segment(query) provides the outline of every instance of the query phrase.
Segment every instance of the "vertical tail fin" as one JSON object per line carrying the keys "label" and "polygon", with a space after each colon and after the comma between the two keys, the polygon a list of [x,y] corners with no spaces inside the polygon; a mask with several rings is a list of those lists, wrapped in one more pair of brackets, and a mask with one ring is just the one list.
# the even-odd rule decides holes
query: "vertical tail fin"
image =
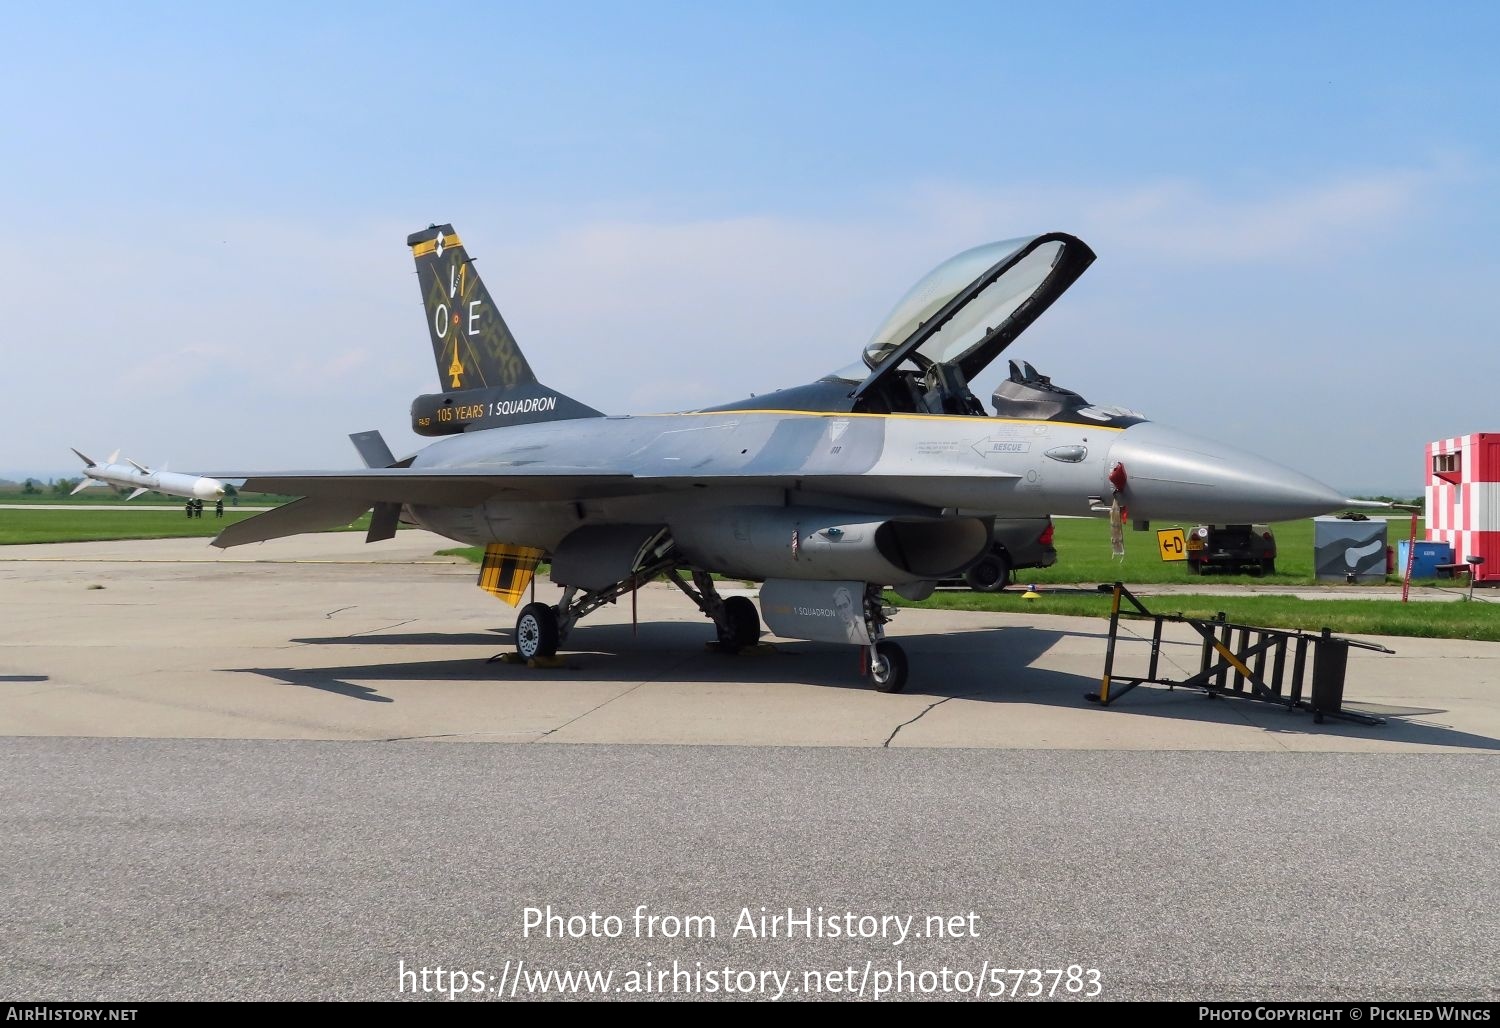
{"label": "vertical tail fin", "polygon": [[412,248],[427,315],[429,332],[443,389],[510,388],[536,384],[536,378],[451,225],[433,226],[408,236],[407,244]]}
{"label": "vertical tail fin", "polygon": [[540,383],[500,314],[451,225],[433,226],[407,237],[416,264],[434,356],[443,392],[416,397],[412,409],[413,430],[422,435],[443,435],[479,428],[603,416],[600,412]]}

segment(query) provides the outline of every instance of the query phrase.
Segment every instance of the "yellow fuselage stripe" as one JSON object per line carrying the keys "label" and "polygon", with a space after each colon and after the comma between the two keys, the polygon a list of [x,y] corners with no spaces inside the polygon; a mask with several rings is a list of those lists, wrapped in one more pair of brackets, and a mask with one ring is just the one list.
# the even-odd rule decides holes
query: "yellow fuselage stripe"
{"label": "yellow fuselage stripe", "polygon": [[723,411],[694,411],[666,414],[630,415],[636,417],[703,416],[729,417],[740,415],[758,415],[836,418],[879,418],[884,419],[961,422],[984,424],[1058,425],[1083,429],[1122,432],[1126,429],[1107,425],[971,415],[945,415],[902,413],[833,412],[768,409],[747,409]]}

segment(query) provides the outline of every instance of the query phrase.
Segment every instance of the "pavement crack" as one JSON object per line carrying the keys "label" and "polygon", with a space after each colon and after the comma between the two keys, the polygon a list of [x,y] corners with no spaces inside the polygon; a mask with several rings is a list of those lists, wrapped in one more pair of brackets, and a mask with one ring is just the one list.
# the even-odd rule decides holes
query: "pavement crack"
{"label": "pavement crack", "polygon": [[336,614],[351,609],[355,609],[355,605],[343,607],[328,612],[324,614],[325,619],[331,619]]}
{"label": "pavement crack", "polygon": [[380,743],[388,743],[412,741],[425,741],[443,739],[479,738],[484,737],[495,738],[516,737],[536,734],[535,731],[508,732],[476,731],[474,732],[458,732],[402,736],[377,738],[369,741]]}
{"label": "pavement crack", "polygon": [[639,681],[629,688],[606,699],[594,707],[565,722],[543,732],[533,741],[539,741],[584,719],[603,708],[647,685],[660,680],[667,675],[679,669],[692,658],[687,655],[652,677]]}
{"label": "pavement crack", "polygon": [[896,726],[884,742],[881,748],[888,748],[896,736],[903,728],[912,724],[919,720],[936,707],[959,697],[949,696],[930,704],[914,717]]}
{"label": "pavement crack", "polygon": [[441,733],[434,734],[388,737],[379,738],[370,741],[382,743],[387,743],[455,738],[471,733]]}
{"label": "pavement crack", "polygon": [[369,635],[388,631],[414,623],[418,618],[409,619],[386,626],[361,632],[349,633],[349,638]]}
{"label": "pavement crack", "polygon": [[[1292,748],[1269,727],[1258,723],[1250,716],[1251,710],[1247,707],[1241,707],[1231,701],[1228,709],[1235,717],[1248,727],[1259,730],[1267,735],[1280,751],[1293,752]],[[1285,705],[1278,702],[1277,706],[1285,710]],[[1218,699],[1228,699],[1228,697],[1214,697]]]}

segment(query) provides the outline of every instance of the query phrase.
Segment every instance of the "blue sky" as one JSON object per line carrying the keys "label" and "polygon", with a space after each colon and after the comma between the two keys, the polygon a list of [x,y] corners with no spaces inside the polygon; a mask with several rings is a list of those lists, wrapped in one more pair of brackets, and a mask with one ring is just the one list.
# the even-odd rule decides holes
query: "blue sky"
{"label": "blue sky", "polygon": [[552,386],[613,413],[687,408],[797,383],[848,363],[907,285],[952,252],[993,239],[1056,229],[1083,235],[1100,261],[1012,350],[1094,401],[1132,405],[1159,420],[1258,451],[1348,489],[1416,489],[1427,439],[1500,427],[1485,388],[1500,372],[1496,181],[1500,94],[1492,51],[1500,21],[1495,5],[1268,5],[664,4],[567,6],[255,5],[15,7],[7,12],[7,60],[0,68],[0,211],[9,244],[0,260],[0,336],[9,397],[0,420],[0,470],[67,470],[68,444],[177,466],[328,467],[354,463],[347,432],[380,427],[398,451],[415,449],[406,406],[436,383],[404,235],[431,222],[455,223],[538,373]]}

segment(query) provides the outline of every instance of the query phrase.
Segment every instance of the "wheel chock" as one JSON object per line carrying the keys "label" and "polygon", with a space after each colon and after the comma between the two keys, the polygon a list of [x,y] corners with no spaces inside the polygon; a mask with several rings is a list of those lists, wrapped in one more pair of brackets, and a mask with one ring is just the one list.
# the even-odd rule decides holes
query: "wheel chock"
{"label": "wheel chock", "polygon": [[776,646],[772,643],[762,642],[750,646],[737,649],[731,649],[716,641],[708,641],[704,647],[706,652],[722,654],[728,656],[741,656],[762,655],[777,652]]}
{"label": "wheel chock", "polygon": [[538,656],[526,661],[526,666],[532,669],[547,670],[566,668],[566,659],[559,656],[542,657]]}

